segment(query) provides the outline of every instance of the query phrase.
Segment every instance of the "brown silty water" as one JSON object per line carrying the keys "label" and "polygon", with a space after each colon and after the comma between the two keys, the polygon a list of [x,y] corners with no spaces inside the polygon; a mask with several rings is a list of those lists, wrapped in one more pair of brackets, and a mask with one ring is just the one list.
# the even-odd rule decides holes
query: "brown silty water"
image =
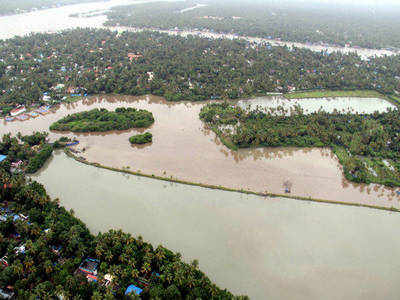
{"label": "brown silty water", "polygon": [[[78,154],[89,161],[116,168],[126,168],[146,174],[178,179],[202,184],[219,185],[230,188],[248,190],[261,193],[267,192],[279,194],[283,194],[289,182],[291,195],[346,202],[400,208],[399,202],[400,198],[395,189],[374,184],[368,185],[351,183],[345,179],[340,165],[336,157],[329,149],[261,148],[231,151],[222,144],[213,132],[206,128],[198,116],[201,108],[206,102],[196,103],[190,102],[170,103],[159,97],[147,96],[142,97],[102,95],[88,98],[72,104],[62,104],[51,114],[23,122],[4,123],[0,131],[1,135],[8,132],[28,134],[34,131],[48,131],[50,125],[65,115],[96,108],[104,108],[112,110],[118,107],[134,107],[149,110],[154,114],[155,122],[150,128],[146,129],[101,133],[64,133],[50,132],[50,139],[54,140],[64,135],[77,137],[80,143],[77,149],[86,151]],[[128,138],[135,133],[149,131],[153,134],[153,143],[139,147],[130,145]]]}

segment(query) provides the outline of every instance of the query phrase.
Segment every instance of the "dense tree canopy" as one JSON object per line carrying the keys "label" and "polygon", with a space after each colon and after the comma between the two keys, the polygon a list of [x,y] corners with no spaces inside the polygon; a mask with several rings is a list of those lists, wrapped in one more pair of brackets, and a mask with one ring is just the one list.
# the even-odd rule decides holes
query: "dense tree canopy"
{"label": "dense tree canopy", "polygon": [[28,136],[17,135],[17,137],[12,137],[10,134],[4,135],[0,144],[0,154],[6,156],[6,159],[1,162],[0,165],[5,169],[14,173],[20,173],[22,172],[33,173],[40,169],[51,155],[53,151],[53,146],[47,143],[46,139],[49,133],[44,132],[42,133],[36,132]]}
{"label": "dense tree canopy", "polygon": [[[281,1],[265,0],[210,0],[196,1],[159,2],[113,8],[108,15],[109,21],[105,24],[162,29],[190,29],[207,30],[223,33],[234,33],[240,35],[307,43],[324,43],[343,46],[347,45],[369,48],[400,48],[400,22],[398,18],[400,11],[400,4],[392,5],[386,3],[382,5],[377,5],[373,8],[359,5],[353,7],[349,0],[346,5],[334,4],[328,1],[324,4],[319,1],[297,1],[285,0]],[[199,3],[205,4],[205,6],[191,9]]]}
{"label": "dense tree canopy", "polygon": [[0,104],[5,110],[19,103],[29,104],[42,101],[44,92],[69,93],[73,90],[86,90],[89,94],[102,93],[115,93],[135,95],[152,94],[164,96],[169,100],[200,100],[220,98],[235,98],[266,94],[270,92],[286,92],[294,88],[298,90],[319,89],[357,89],[376,90],[390,95],[400,90],[400,55],[363,60],[355,54],[315,52],[305,49],[281,47],[272,47],[267,44],[256,44],[241,40],[215,40],[193,37],[185,38],[152,32],[134,33],[120,33],[104,30],[77,29],[56,34],[36,34],[26,37],[18,37],[0,42]]}
{"label": "dense tree canopy", "polygon": [[115,130],[125,130],[133,128],[143,128],[148,127],[154,123],[154,118],[152,113],[145,110],[140,110],[133,108],[117,108],[114,112],[103,109],[95,109],[66,116],[51,125],[49,130],[80,132],[101,132]]}
{"label": "dense tree canopy", "polygon": [[332,147],[342,164],[347,178],[353,181],[369,183],[374,182],[394,186],[400,186],[400,120],[398,110],[391,110],[385,113],[376,113],[369,115],[360,114],[342,113],[337,112],[332,114],[321,111],[305,115],[298,106],[290,116],[282,107],[271,111],[243,109],[225,102],[217,104],[210,104],[201,109],[200,118],[211,126],[222,138],[239,147],[262,146],[274,147],[279,146],[308,147]]}

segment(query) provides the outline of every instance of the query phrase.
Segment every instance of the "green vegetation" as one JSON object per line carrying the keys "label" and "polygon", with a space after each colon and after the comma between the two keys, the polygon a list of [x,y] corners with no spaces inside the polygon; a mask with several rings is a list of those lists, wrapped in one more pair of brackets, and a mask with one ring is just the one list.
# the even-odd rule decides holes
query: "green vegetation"
{"label": "green vegetation", "polygon": [[129,138],[130,143],[133,144],[144,144],[152,142],[152,138],[153,136],[151,133],[147,132],[143,134],[141,134],[135,135]]}
{"label": "green vegetation", "polygon": [[50,130],[80,132],[102,132],[114,130],[125,130],[133,128],[144,128],[149,126],[154,123],[153,113],[143,110],[138,110],[134,108],[117,108],[114,113],[104,109],[94,109],[89,111],[72,114],[65,117],[54,123],[50,126]]}
{"label": "green vegetation", "polygon": [[44,133],[38,132],[36,132],[31,135],[25,136],[23,136],[19,133],[17,136],[20,140],[28,144],[31,146],[39,145],[45,143],[48,136],[48,133],[42,132]]}
{"label": "green vegetation", "polygon": [[25,37],[17,37],[0,43],[0,109],[8,110],[18,104],[42,103],[43,93],[48,92],[52,99],[75,92],[93,94],[111,93],[135,95],[152,94],[162,96],[171,101],[244,98],[276,92],[287,93],[294,88],[298,91],[315,89],[338,90],[376,90],[385,95],[394,95],[399,88],[400,68],[400,56],[376,57],[365,60],[355,54],[315,52],[307,49],[280,47],[274,47],[267,44],[256,44],[242,40],[214,40],[190,36],[186,38],[153,32],[134,33],[130,32],[118,33],[105,30],[78,29],[54,34],[35,34]]}
{"label": "green vegetation", "polygon": [[219,136],[240,148],[258,146],[275,147],[279,146],[290,147],[331,147],[338,157],[343,167],[346,178],[355,182],[369,183],[373,182],[391,186],[400,186],[400,122],[398,110],[392,110],[385,113],[375,113],[370,115],[348,114],[337,113],[331,114],[321,111],[307,115],[305,115],[298,106],[295,112],[290,115],[283,109],[279,108],[275,111],[247,110],[226,103],[210,104],[203,107],[200,114],[200,118],[211,126]]}
{"label": "green vegetation", "polygon": [[0,166],[13,173],[21,173],[25,172],[29,173],[33,173],[40,169],[51,155],[53,151],[53,146],[47,143],[46,140],[49,133],[43,132],[44,133],[36,132],[29,136],[23,136],[20,134],[13,138],[10,134],[4,135],[0,144],[0,154],[8,156],[7,158],[0,163]]}
{"label": "green vegetation", "polygon": [[[11,174],[6,164],[0,163],[0,287],[3,292],[13,293],[16,299],[55,299],[59,297],[70,299],[127,299],[124,295],[127,286],[133,284],[143,289],[140,299],[247,299],[247,297],[235,297],[230,293],[215,286],[199,269],[196,261],[190,264],[183,263],[180,253],[175,253],[161,246],[155,248],[150,244],[143,241],[142,237],[134,238],[129,234],[113,230],[93,236],[83,223],[59,205],[59,200],[52,201],[41,184],[26,179],[22,174]],[[11,158],[14,154],[13,149],[9,147],[9,140],[16,140],[7,135],[0,144],[1,152]],[[81,271],[80,266],[88,257],[98,265],[93,268],[87,267],[88,273]]]}
{"label": "green vegetation", "polygon": [[43,9],[62,6],[67,5],[88,2],[94,2],[98,0],[2,0],[0,3],[0,16],[3,15],[17,14],[39,9]]}
{"label": "green vegetation", "polygon": [[26,172],[29,173],[34,173],[40,169],[51,155],[52,155],[53,150],[53,146],[46,144],[48,145],[45,145],[30,159],[28,164],[26,168]]}
{"label": "green vegetation", "polygon": [[195,29],[223,33],[234,33],[240,35],[282,40],[287,41],[336,45],[343,46],[348,45],[369,48],[384,48],[393,47],[400,48],[400,23],[398,16],[400,9],[399,4],[374,5],[374,10],[370,9],[369,4],[364,6],[351,3],[342,4],[317,1],[298,1],[284,0],[280,1],[268,0],[255,0],[243,2],[243,0],[206,0],[200,2],[207,5],[192,10],[182,11],[195,6],[199,1],[186,1],[148,3],[114,8],[108,15],[107,25],[117,25],[145,28],[172,29],[177,28],[185,30]]}
{"label": "green vegetation", "polygon": [[318,98],[341,97],[350,97],[371,98],[386,98],[385,96],[376,91],[370,90],[353,90],[343,91],[339,90],[335,91],[331,90],[322,90],[320,91],[307,91],[288,93],[284,95],[285,98],[290,99],[297,99],[314,98]]}

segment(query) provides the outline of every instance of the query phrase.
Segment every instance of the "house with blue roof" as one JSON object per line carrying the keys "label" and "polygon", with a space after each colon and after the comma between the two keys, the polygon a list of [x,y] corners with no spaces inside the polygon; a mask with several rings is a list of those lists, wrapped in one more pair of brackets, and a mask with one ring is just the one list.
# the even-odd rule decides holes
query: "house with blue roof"
{"label": "house with blue roof", "polygon": [[0,162],[4,161],[7,157],[6,155],[0,155]]}
{"label": "house with blue roof", "polygon": [[143,290],[140,288],[132,284],[129,286],[128,286],[125,292],[125,295],[129,295],[133,293],[136,295],[140,295],[141,294]]}

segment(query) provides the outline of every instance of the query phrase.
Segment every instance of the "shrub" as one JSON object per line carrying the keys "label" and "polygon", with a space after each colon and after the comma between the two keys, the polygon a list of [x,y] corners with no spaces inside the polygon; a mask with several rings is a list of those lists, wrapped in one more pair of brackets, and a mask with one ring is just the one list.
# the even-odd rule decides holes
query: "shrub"
{"label": "shrub", "polygon": [[153,137],[151,133],[147,132],[143,134],[141,134],[135,135],[129,138],[130,143],[133,144],[143,144],[152,142],[152,137]]}

